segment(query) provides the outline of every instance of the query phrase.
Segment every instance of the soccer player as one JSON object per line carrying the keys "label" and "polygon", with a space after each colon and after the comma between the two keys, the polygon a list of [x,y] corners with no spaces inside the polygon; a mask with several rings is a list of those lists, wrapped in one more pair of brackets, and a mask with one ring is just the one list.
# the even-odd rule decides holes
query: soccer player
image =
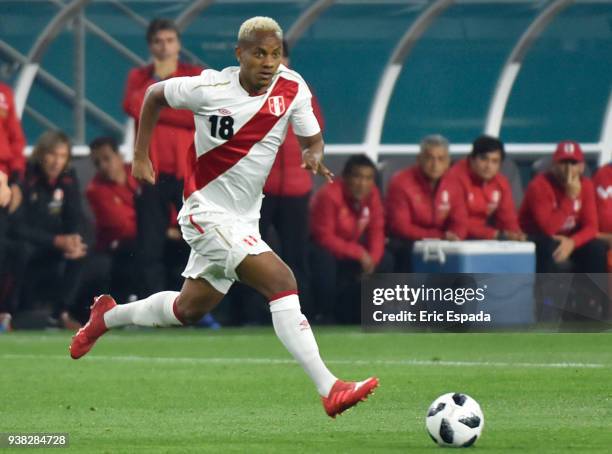
{"label": "soccer player", "polygon": [[222,71],[204,70],[200,76],[174,78],[155,84],[148,89],[141,113],[134,154],[133,173],[135,177],[151,184],[155,182],[155,174],[148,153],[152,130],[162,107],[189,109],[195,113],[196,135],[184,188],[185,202],[179,216],[183,237],[191,247],[191,253],[183,275],[186,279],[181,292],[161,292],[129,304],[117,305],[111,296],[103,295],[95,299],[87,325],[77,333],[70,346],[70,354],[75,360],[85,355],[108,329],[132,324],[144,326],[172,326],[196,322],[216,306],[237,279],[256,290],[269,300],[275,332],[284,345],[314,382],[329,416],[334,417],[367,397],[379,383],[375,376],[360,382],[345,382],[337,379],[327,368],[320,357],[317,344],[307,320],[301,312],[296,282],[292,272],[261,238],[258,225],[263,186],[290,121],[303,149],[303,166],[331,181],[333,175],[322,163],[324,144],[318,123],[312,111],[310,91],[300,75],[280,64],[282,55],[282,30],[272,18],[254,17],[241,24],[235,54],[240,67],[229,67]]}

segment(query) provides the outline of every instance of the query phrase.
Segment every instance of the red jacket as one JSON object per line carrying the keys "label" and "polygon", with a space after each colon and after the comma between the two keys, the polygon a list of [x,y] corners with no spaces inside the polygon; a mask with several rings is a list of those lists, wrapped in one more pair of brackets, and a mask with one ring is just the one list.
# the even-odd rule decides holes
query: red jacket
{"label": "red jacket", "polygon": [[100,175],[96,175],[87,187],[86,194],[95,217],[97,245],[98,250],[116,249],[119,244],[136,239],[137,229],[136,213],[134,202],[134,197],[138,187],[137,181],[132,177],[130,166],[126,166],[127,176],[127,182],[122,185],[103,179]]}
{"label": "red jacket", "polygon": [[593,178],[593,184],[595,188],[595,193],[598,216],[599,232],[612,233],[612,164],[608,164],[599,169]]}
{"label": "red jacket", "polygon": [[[151,139],[150,155],[155,169],[161,173],[173,174],[180,179],[184,178],[187,159],[187,152],[194,140],[195,125],[192,112],[188,110],[177,110],[169,108],[163,108]],[[153,74],[154,68],[152,64],[144,67],[132,69],[128,76],[123,103],[123,107],[126,113],[135,119],[137,128],[141,108],[146,90],[149,86],[159,81]],[[171,77],[199,75],[203,69],[197,66],[183,63],[179,63],[177,70]]]}
{"label": "red jacket", "polygon": [[384,227],[384,213],[379,190],[374,186],[370,195],[361,203],[354,201],[349,194],[345,184],[340,178],[332,183],[325,184],[313,197],[310,214],[311,233],[316,243],[328,250],[338,259],[348,259],[359,260],[367,251],[377,265],[383,256],[385,240]]}
{"label": "red jacket", "polygon": [[593,186],[590,180],[584,177],[581,178],[582,189],[578,199],[572,199],[566,195],[562,186],[558,184],[554,176],[550,173],[543,173],[536,176],[529,184],[525,193],[519,216],[521,226],[525,233],[533,235],[543,235],[550,236],[558,234],[568,236],[573,239],[576,248],[595,238],[598,230],[596,204]]}
{"label": "red jacket", "polygon": [[506,177],[500,173],[496,174],[490,181],[485,182],[473,173],[469,167],[468,159],[464,158],[451,167],[450,173],[459,180],[463,193],[464,201],[467,209],[468,217],[467,237],[475,239],[494,239],[496,229],[516,232],[520,231],[516,210],[514,204],[510,185]]}
{"label": "red jacket", "polygon": [[[264,187],[263,192],[266,194],[278,196],[302,196],[307,194],[312,188],[312,180],[311,173],[301,167],[302,161],[302,151],[297,138],[290,124],[285,140],[278,150],[276,158]],[[312,101],[313,111],[317,119],[322,131],[324,126],[324,122],[321,110],[317,100],[313,94]]]}
{"label": "red jacket", "polygon": [[6,173],[11,180],[22,179],[24,175],[25,167],[25,161],[24,148],[26,143],[20,122],[16,112],[13,96],[11,89],[8,85],[0,83],[0,171]]}
{"label": "red jacket", "polygon": [[461,239],[465,238],[467,231],[467,211],[461,195],[461,188],[458,181],[447,173],[443,176],[434,189],[418,165],[397,172],[391,180],[387,192],[385,211],[387,215],[387,224],[390,234],[399,238],[411,240],[421,240],[427,238],[443,238],[446,231],[452,231]]}

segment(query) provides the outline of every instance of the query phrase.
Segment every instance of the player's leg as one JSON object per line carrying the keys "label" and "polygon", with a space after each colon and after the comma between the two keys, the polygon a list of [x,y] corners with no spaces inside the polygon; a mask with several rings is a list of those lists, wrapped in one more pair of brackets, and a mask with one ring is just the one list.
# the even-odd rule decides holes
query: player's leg
{"label": "player's leg", "polygon": [[175,326],[195,323],[214,308],[220,302],[224,295],[218,291],[204,279],[196,279],[186,278],[180,292],[172,291],[159,292],[141,300],[126,304],[118,305],[104,314],[105,325],[108,329],[127,325],[148,326],[154,327]]}
{"label": "player's leg", "polygon": [[195,323],[201,319],[203,315],[210,311],[220,302],[224,295],[213,287],[210,283],[203,279],[193,279],[187,278],[180,293],[171,291],[158,292],[145,299],[122,305],[117,305],[111,296],[105,295],[96,298],[92,307],[89,321],[74,337],[69,349],[72,357],[78,359],[89,351],[99,337],[112,328],[129,325],[157,327],[174,326]]}
{"label": "player's leg", "polygon": [[296,282],[292,272],[284,262],[273,252],[265,252],[258,255],[249,255],[241,263],[236,270],[240,281],[260,292],[270,303],[270,309],[275,332],[283,344],[302,366],[314,382],[320,395],[326,397],[337,378],[327,368],[320,357],[317,345],[306,318],[301,312]]}
{"label": "player's leg", "polygon": [[275,332],[283,344],[299,363],[316,385],[318,392],[322,396],[325,409],[329,416],[334,417],[367,397],[379,383],[375,377],[362,382],[344,382],[338,379],[327,369],[320,356],[318,346],[306,317],[301,313],[296,281],[289,267],[272,252],[265,252],[258,255],[248,255],[236,269],[238,276],[242,282],[252,287],[264,295],[270,302],[270,309]]}

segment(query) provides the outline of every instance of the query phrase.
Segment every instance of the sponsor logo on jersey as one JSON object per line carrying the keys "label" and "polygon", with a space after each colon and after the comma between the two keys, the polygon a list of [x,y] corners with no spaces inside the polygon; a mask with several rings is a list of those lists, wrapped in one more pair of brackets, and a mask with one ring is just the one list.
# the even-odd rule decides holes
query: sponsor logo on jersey
{"label": "sponsor logo on jersey", "polygon": [[231,115],[232,113],[231,111],[225,108],[221,108],[218,110],[219,114],[224,115]]}
{"label": "sponsor logo on jersey", "polygon": [[609,198],[612,198],[612,186],[608,186],[604,188],[603,186],[598,186],[597,189],[597,193],[600,198],[605,200]]}
{"label": "sponsor logo on jersey", "polygon": [[278,117],[282,115],[285,111],[285,105],[283,96],[273,96],[268,99],[268,105],[270,113]]}

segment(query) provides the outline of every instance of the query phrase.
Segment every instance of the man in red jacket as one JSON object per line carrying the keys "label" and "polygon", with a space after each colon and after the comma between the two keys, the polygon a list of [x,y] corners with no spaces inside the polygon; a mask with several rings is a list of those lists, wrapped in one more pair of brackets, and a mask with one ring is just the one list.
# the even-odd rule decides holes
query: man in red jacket
{"label": "man in red jacket", "polygon": [[337,321],[343,323],[358,323],[360,310],[359,285],[361,276],[371,274],[375,271],[386,272],[391,270],[388,257],[383,261],[385,249],[384,214],[380,193],[375,185],[376,173],[376,165],[366,155],[353,155],[346,162],[341,179],[325,185],[317,192],[312,201],[310,215],[311,233],[314,241],[312,261],[313,291],[320,316],[329,316],[332,310]]}
{"label": "man in red jacket", "polygon": [[2,263],[4,259],[9,214],[15,211],[21,202],[22,194],[18,184],[23,179],[25,167],[25,157],[23,152],[25,145],[25,140],[21,125],[15,109],[12,91],[9,86],[0,83],[0,269],[3,269]]}
{"label": "man in red jacket", "polygon": [[117,294],[125,300],[134,292],[135,277],[134,246],[137,234],[137,226],[135,204],[135,195],[139,186],[131,174],[131,167],[125,164],[119,152],[118,146],[115,140],[109,137],[99,137],[90,143],[90,155],[96,168],[97,173],[87,187],[86,194],[95,218],[96,236],[96,248],[99,253],[110,256],[110,287],[112,292]]}
{"label": "man in red jacket", "polygon": [[[607,243],[608,247],[607,259],[608,285],[608,294],[612,295],[612,257],[612,164],[608,163],[599,169],[593,178],[593,182],[595,189],[599,229],[597,238]],[[608,298],[608,303],[606,308],[608,319],[612,319],[612,299]]]}
{"label": "man in red jacket", "polygon": [[[156,293],[166,288],[163,254],[171,204],[175,206],[177,213],[182,205],[182,192],[187,153],[194,140],[194,124],[193,115],[190,111],[165,108],[161,112],[151,139],[151,159],[158,175],[156,185],[144,185],[136,200],[138,230],[136,251],[138,267],[142,274],[140,294]],[[147,88],[158,81],[179,76],[198,76],[204,68],[180,62],[179,55],[181,47],[179,31],[172,21],[164,19],[154,19],[149,25],[146,36],[153,63],[144,67],[131,70],[128,76],[123,104],[124,110],[138,122],[140,111]]]}
{"label": "man in red jacket", "polygon": [[612,245],[612,164],[609,163],[601,167],[596,173],[593,178],[593,183],[595,190],[599,230],[598,237]]}
{"label": "man in red jacket", "polygon": [[448,174],[450,162],[448,141],[442,135],[432,135],[426,137],[421,141],[417,164],[396,173],[391,180],[387,191],[386,204],[387,226],[393,243],[395,268],[395,272],[411,272],[412,247],[415,241],[434,238],[454,241],[464,239],[467,232],[467,214],[459,183]]}
{"label": "man in red jacket", "polygon": [[553,156],[553,165],[551,171],[539,174],[528,185],[519,215],[521,227],[536,244],[537,271],[541,273],[558,272],[559,268],[558,264],[567,260],[571,261],[576,271],[584,273],[602,273],[606,271],[606,261],[607,247],[605,243],[596,239],[598,228],[595,196],[592,182],[582,175],[584,171],[584,156],[578,143],[571,141],[564,141],[559,143]]}
{"label": "man in red jacket", "polygon": [[110,137],[99,137],[90,143],[90,155],[97,172],[87,188],[86,194],[96,220],[96,248],[100,251],[115,251],[133,243],[136,238],[137,229],[134,197],[138,188],[138,183],[131,174],[131,167],[125,164],[120,154],[116,141]]}
{"label": "man in red jacket", "polygon": [[[0,332],[3,326],[10,327],[10,317],[8,313],[12,308],[9,307],[9,286],[1,272],[10,268],[4,263],[8,241],[7,236],[9,225],[9,215],[15,212],[22,200],[22,193],[18,184],[23,179],[25,167],[25,157],[23,152],[25,145],[25,140],[21,125],[15,109],[12,91],[8,85],[0,83]],[[5,282],[7,286],[5,291]]]}
{"label": "man in red jacket", "polygon": [[519,241],[525,240],[525,235],[520,229],[514,204],[510,185],[506,177],[500,173],[500,168],[505,156],[504,145],[499,139],[485,135],[481,135],[473,142],[471,154],[467,158],[460,161],[452,167],[451,174],[458,179],[462,188],[468,215],[467,239],[505,239]]}

